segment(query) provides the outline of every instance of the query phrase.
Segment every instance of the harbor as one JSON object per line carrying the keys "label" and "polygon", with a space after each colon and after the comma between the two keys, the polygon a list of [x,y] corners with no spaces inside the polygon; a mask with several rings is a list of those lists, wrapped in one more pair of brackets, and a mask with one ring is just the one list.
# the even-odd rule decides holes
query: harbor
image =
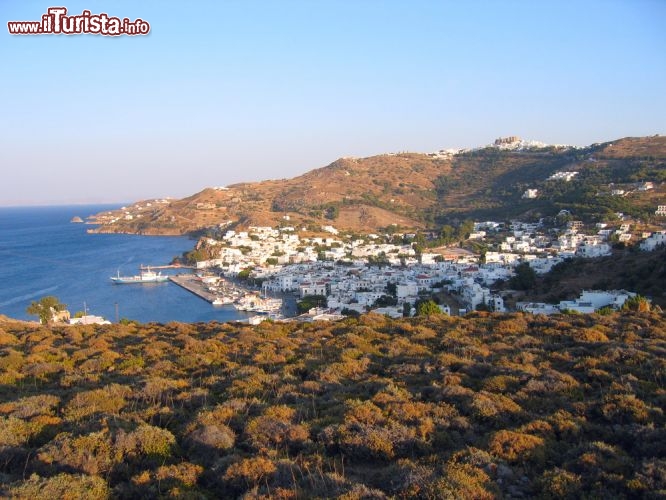
{"label": "harbor", "polygon": [[169,280],[188,291],[197,296],[212,304],[216,300],[217,296],[208,290],[208,288],[201,278],[193,274],[181,274],[169,276]]}
{"label": "harbor", "polygon": [[200,298],[214,305],[232,305],[239,312],[266,314],[273,318],[292,317],[296,315],[296,301],[292,294],[276,294],[279,298],[262,297],[259,292],[252,292],[238,287],[221,278],[203,277],[192,274],[169,275],[169,280]]}

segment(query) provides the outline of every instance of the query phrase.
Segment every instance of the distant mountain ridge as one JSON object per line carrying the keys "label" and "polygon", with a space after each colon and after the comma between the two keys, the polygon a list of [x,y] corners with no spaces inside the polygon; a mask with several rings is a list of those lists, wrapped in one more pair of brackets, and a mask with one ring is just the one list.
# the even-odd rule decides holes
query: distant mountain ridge
{"label": "distant mountain ridge", "polygon": [[[341,158],[326,166],[293,178],[240,183],[224,187],[208,188],[183,199],[139,202],[123,210],[98,214],[94,220],[100,225],[95,231],[147,234],[186,234],[226,224],[274,226],[281,225],[315,228],[330,224],[339,229],[363,232],[378,231],[392,226],[407,230],[431,228],[469,218],[500,219],[554,215],[563,208],[570,208],[576,217],[595,219],[618,210],[647,218],[658,201],[665,204],[663,184],[666,180],[666,137],[653,137],[627,138],[583,148],[568,146],[551,146],[535,141],[524,141],[518,137],[500,138],[494,144],[471,150],[443,150],[433,153],[393,153],[361,158]],[[641,181],[656,182],[656,189],[629,198],[615,199],[607,194],[609,184],[628,184]],[[562,171],[576,171],[580,173],[574,182],[555,182],[546,180],[553,174]],[[536,189],[540,194],[533,199],[523,199],[525,189]]]}

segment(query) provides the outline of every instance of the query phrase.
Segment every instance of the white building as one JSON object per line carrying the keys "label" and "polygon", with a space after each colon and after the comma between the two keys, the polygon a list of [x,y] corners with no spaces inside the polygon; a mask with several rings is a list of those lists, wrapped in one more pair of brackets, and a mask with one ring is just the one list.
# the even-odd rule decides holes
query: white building
{"label": "white building", "polygon": [[594,258],[611,255],[611,247],[606,243],[600,243],[596,241],[586,241],[578,247],[576,251],[576,255],[581,257],[588,258]]}
{"label": "white building", "polygon": [[585,314],[594,312],[604,307],[612,307],[619,310],[627,299],[636,295],[635,293],[629,292],[623,290],[619,291],[595,291],[583,291],[577,300],[569,301],[561,301],[559,305],[560,310],[571,310]]}
{"label": "white building", "polygon": [[354,297],[358,304],[365,306],[371,306],[381,297],[386,294],[382,292],[356,292]]}
{"label": "white building", "polygon": [[538,194],[538,189],[528,189],[523,193],[522,198],[527,199],[532,199],[537,198]]}
{"label": "white building", "polygon": [[657,247],[662,246],[666,246],[666,231],[661,231],[653,233],[648,237],[644,240],[640,245],[641,250],[648,251],[654,251]]}
{"label": "white building", "polygon": [[500,312],[504,312],[506,311],[502,297],[498,295],[493,294],[486,299],[486,303],[489,308],[493,311]]}
{"label": "white building", "polygon": [[378,314],[386,315],[392,318],[399,318],[403,317],[403,311],[402,307],[392,306],[387,307],[377,308],[372,311]]}
{"label": "white building", "polygon": [[324,296],[327,295],[327,288],[325,282],[304,282],[299,285],[300,294],[301,298],[310,295],[320,295]]}
{"label": "white building", "polygon": [[527,312],[533,314],[544,314],[548,315],[553,314],[559,312],[559,308],[555,305],[551,304],[534,302],[517,302],[516,305],[517,310]]}
{"label": "white building", "polygon": [[[422,253],[421,256],[421,263],[424,264],[435,264],[437,261],[438,257],[442,257],[438,254],[434,253]],[[470,238],[471,240],[471,235]]]}
{"label": "white building", "polygon": [[416,282],[410,282],[408,283],[398,284],[396,287],[396,296],[399,301],[403,301],[410,297],[418,297],[418,286]]}
{"label": "white building", "polygon": [[85,316],[70,318],[69,323],[71,325],[89,325],[93,324],[102,325],[108,325],[112,323],[100,316],[90,315],[83,315]]}
{"label": "white building", "polygon": [[433,280],[431,276],[424,274],[420,274],[416,276],[416,280],[417,286],[419,291],[427,291],[432,288]]}
{"label": "white building", "polygon": [[546,257],[540,257],[528,260],[530,267],[538,274],[544,274],[548,272],[556,265],[564,261],[564,259],[560,257],[555,257],[550,256]]}
{"label": "white building", "polygon": [[579,172],[575,171],[565,171],[561,172],[558,172],[550,176],[547,180],[562,180],[566,182],[568,182],[572,180]]}

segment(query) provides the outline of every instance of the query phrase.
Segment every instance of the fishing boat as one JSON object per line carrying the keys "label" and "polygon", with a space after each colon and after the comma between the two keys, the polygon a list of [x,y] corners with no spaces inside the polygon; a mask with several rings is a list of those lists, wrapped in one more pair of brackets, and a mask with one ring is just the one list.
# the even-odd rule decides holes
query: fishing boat
{"label": "fishing boat", "polygon": [[142,268],[139,275],[129,276],[120,276],[119,270],[117,276],[110,278],[114,284],[125,284],[148,283],[156,283],[168,281],[169,277],[160,273],[162,272],[155,272],[149,268]]}

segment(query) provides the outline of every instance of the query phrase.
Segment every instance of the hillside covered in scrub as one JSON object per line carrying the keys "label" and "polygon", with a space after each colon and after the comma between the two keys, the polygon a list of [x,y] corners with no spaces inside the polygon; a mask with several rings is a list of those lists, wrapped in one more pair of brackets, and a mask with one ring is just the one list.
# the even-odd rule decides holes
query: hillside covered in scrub
{"label": "hillside covered in scrub", "polygon": [[608,315],[532,315],[473,313],[464,318],[441,315],[396,321],[372,314],[338,323],[284,324],[164,324],[52,327],[2,320],[0,329],[0,495],[24,498],[130,498],[179,497],[192,498],[351,498],[663,498],[666,493],[666,318],[662,313],[625,311]]}
{"label": "hillside covered in scrub", "polygon": [[[615,212],[622,212],[633,218],[650,222],[658,205],[663,204],[666,191],[666,137],[653,136],[622,139],[581,148],[548,146],[513,149],[504,149],[491,146],[449,154],[398,153],[359,158],[340,158],[327,166],[315,169],[293,178],[250,182],[215,188],[210,187],[183,199],[139,202],[119,210],[99,214],[92,219],[99,226],[92,231],[107,233],[172,234],[196,233],[221,225],[318,227],[331,224],[342,231],[375,232],[394,226],[411,230],[439,227],[443,224],[455,224],[466,219],[481,220],[537,219],[556,216],[560,210],[567,209],[578,219],[588,222],[615,219]],[[574,182],[548,180],[552,175],[563,171],[574,171],[578,174]],[[523,194],[529,188],[538,189],[539,195],[534,199],[524,199]],[[655,186],[647,191],[636,190],[637,183],[650,182]],[[612,192],[620,188],[626,196],[613,196]]]}

